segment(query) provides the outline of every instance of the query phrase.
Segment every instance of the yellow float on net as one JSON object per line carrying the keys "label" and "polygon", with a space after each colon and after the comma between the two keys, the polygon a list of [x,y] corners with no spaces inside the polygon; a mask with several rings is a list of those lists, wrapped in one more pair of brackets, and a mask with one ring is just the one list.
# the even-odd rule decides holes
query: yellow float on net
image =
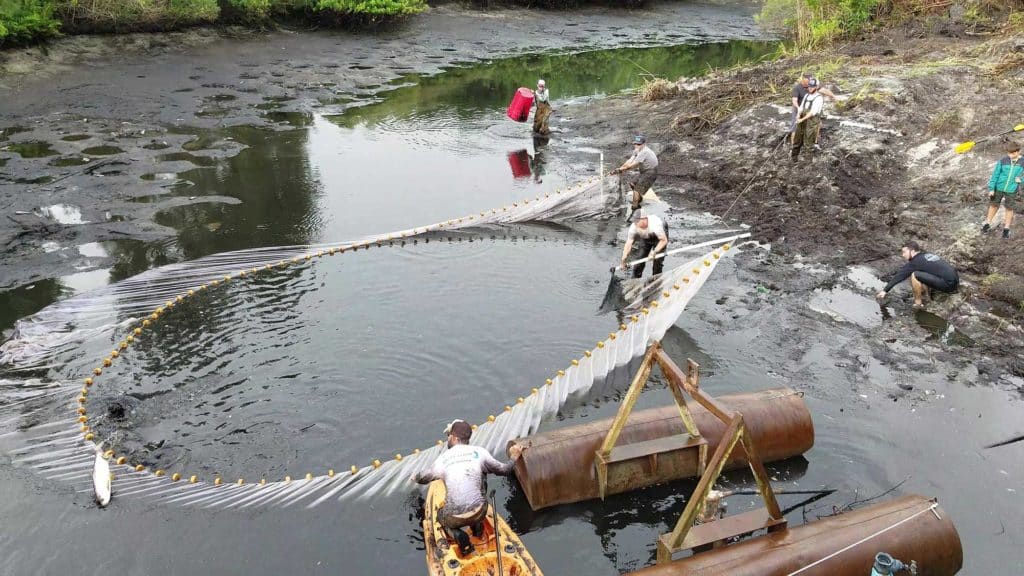
{"label": "yellow float on net", "polygon": [[108,358],[103,359],[102,363],[104,367],[110,367],[112,364],[112,360],[109,356]]}
{"label": "yellow float on net", "polygon": [[220,486],[222,483],[222,478],[218,477],[217,476],[214,480],[214,485],[216,486]]}
{"label": "yellow float on net", "polygon": [[110,355],[112,358],[116,358],[119,357],[120,353],[117,349],[111,351]]}
{"label": "yellow float on net", "polygon": [[572,359],[570,363],[574,366],[579,366],[579,361],[576,359]]}
{"label": "yellow float on net", "polygon": [[190,475],[189,481],[191,484],[195,484],[198,482],[198,478],[196,475],[192,475],[191,477]]}
{"label": "yellow float on net", "polygon": [[375,459],[372,464],[375,469],[378,469],[382,465],[380,460]]}
{"label": "yellow float on net", "polygon": [[333,478],[335,474],[334,470],[333,469],[329,469],[327,472],[327,476]]}
{"label": "yellow float on net", "polygon": [[353,465],[350,469],[350,473],[355,476],[358,472],[358,468],[357,467]]}
{"label": "yellow float on net", "polygon": [[554,385],[553,384],[553,380],[549,378],[545,380],[545,384],[548,386]]}
{"label": "yellow float on net", "polygon": [[239,478],[236,482],[236,484],[240,486],[244,484],[244,480],[243,478]]}
{"label": "yellow float on net", "polygon": [[171,480],[173,482],[177,482],[179,479],[180,481],[181,475],[178,473],[174,473],[173,475],[172,473]]}
{"label": "yellow float on net", "polygon": [[92,386],[94,382],[93,379],[94,378],[88,377],[86,379],[85,377],[84,384],[87,386]]}
{"label": "yellow float on net", "polygon": [[90,432],[84,435],[84,438],[86,441],[90,441],[94,439],[94,434]]}
{"label": "yellow float on net", "polygon": [[496,418],[494,415],[489,415],[488,418],[488,422],[494,422]]}
{"label": "yellow float on net", "polygon": [[86,410],[84,406],[80,406],[77,410],[77,413],[84,415],[86,414]]}
{"label": "yellow float on net", "polygon": [[116,464],[120,465],[124,465],[127,461],[127,457],[122,456],[118,458],[117,457]]}
{"label": "yellow float on net", "polygon": [[154,476],[161,477],[165,475],[165,471],[159,469],[154,472]]}
{"label": "yellow float on net", "polygon": [[98,367],[97,367],[93,369],[93,373],[97,376],[102,374],[102,368]]}
{"label": "yellow float on net", "polygon": [[313,479],[313,477],[312,473],[307,473],[305,477],[306,480],[309,481]]}

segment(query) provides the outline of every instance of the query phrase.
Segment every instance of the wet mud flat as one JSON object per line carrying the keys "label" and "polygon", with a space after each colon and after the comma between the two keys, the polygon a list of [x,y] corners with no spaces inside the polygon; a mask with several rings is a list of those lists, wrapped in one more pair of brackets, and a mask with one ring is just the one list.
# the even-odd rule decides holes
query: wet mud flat
{"label": "wet mud flat", "polygon": [[[407,84],[410,78],[436,74],[450,67],[524,54],[761,38],[748,3],[661,3],[642,10],[587,9],[570,12],[543,12],[507,9],[471,10],[452,5],[436,7],[402,27],[370,33],[284,30],[268,33],[200,29],[170,34],[70,37],[39,49],[0,52],[0,83],[6,95],[0,109],[0,200],[6,212],[0,223],[0,265],[5,269],[0,288],[11,289],[101,266],[121,265],[127,275],[183,257],[174,241],[177,223],[157,215],[196,204],[229,206],[238,202],[237,191],[223,187],[189,195],[190,180],[179,175],[209,169],[266,139],[262,131],[307,131],[317,115],[337,114],[382,100],[383,94]],[[107,242],[132,243],[130,259],[68,252],[65,248]],[[524,86],[537,80],[531,75],[518,80]],[[22,315],[39,309],[26,303]],[[54,213],[74,216],[55,219]]]}
{"label": "wet mud flat", "polygon": [[[1017,495],[1022,485],[1021,444],[985,449],[990,444],[1018,436],[1024,397],[1022,236],[1018,222],[1009,241],[979,232],[987,205],[986,185],[994,162],[1005,154],[998,139],[959,157],[952,150],[957,143],[1012,128],[1019,120],[1021,77],[1011,39],[958,38],[910,27],[846,45],[838,51],[742,68],[703,80],[679,80],[679,96],[647,102],[634,95],[610,98],[573,117],[578,131],[589,133],[607,153],[625,149],[632,133],[645,132],[661,154],[660,196],[677,209],[708,213],[748,225],[769,251],[736,259],[738,283],[717,299],[715,310],[687,311],[716,327],[698,338],[702,346],[747,357],[750,362],[724,361],[728,379],[784,383],[806,392],[817,429],[832,429],[806,457],[813,463],[822,450],[840,456],[838,467],[861,483],[867,478],[905,490],[937,496],[954,517],[965,546],[965,572],[1021,572],[1020,537],[1011,533],[1005,521],[1024,512]],[[912,311],[908,284],[893,290],[884,304],[873,296],[902,263],[897,252],[907,238],[952,261],[962,274],[959,294],[937,295],[924,311]],[[821,152],[804,150],[798,163],[792,161],[784,138],[790,119],[788,86],[805,70],[819,73],[840,99],[827,107]]]}

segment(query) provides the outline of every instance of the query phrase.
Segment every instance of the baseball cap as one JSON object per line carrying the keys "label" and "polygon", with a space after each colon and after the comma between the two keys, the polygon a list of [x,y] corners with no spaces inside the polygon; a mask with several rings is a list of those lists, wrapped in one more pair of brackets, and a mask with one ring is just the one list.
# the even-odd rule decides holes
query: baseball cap
{"label": "baseball cap", "polygon": [[634,212],[633,217],[633,221],[635,222],[648,217],[649,215],[647,211],[642,209],[639,209]]}
{"label": "baseball cap", "polygon": [[636,135],[633,140],[634,145],[635,144],[643,144],[647,141],[644,135]]}
{"label": "baseball cap", "polygon": [[808,87],[818,87],[819,85],[819,81],[815,78],[811,78],[808,83]]}
{"label": "baseball cap", "polygon": [[540,86],[544,86],[546,85],[544,80],[543,79],[539,79],[537,82],[537,85]]}
{"label": "baseball cap", "polygon": [[445,427],[444,436],[453,435],[464,441],[468,441],[472,434],[472,426],[463,420],[459,419],[455,419]]}

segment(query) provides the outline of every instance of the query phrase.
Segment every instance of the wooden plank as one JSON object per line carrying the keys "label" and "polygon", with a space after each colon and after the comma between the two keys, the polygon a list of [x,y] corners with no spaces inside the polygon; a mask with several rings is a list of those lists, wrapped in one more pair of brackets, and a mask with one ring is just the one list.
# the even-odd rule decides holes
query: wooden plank
{"label": "wooden plank", "polygon": [[743,422],[742,417],[737,415],[729,424],[708,465],[677,523],[666,541],[667,546],[665,550],[658,548],[658,563],[671,561],[671,551],[677,549],[693,525],[699,510],[703,505],[709,491],[721,473],[726,461],[733,449],[739,441],[742,433]]}
{"label": "wooden plank", "polygon": [[627,421],[628,417],[634,406],[648,379],[653,366],[653,360],[660,347],[659,342],[654,342],[650,346],[637,373],[620,405],[618,412],[600,448],[600,453],[609,454],[617,441],[619,436]]}
{"label": "wooden plank", "polygon": [[732,412],[699,389],[691,385],[682,371],[668,355],[660,351],[655,357],[662,371],[663,375],[673,383],[679,386],[688,393],[699,403],[723,422],[729,422],[733,416]]}
{"label": "wooden plank", "polygon": [[[704,546],[729,538],[747,535],[761,529],[770,529],[776,526],[787,524],[785,519],[773,519],[766,507],[730,516],[705,524],[692,527],[678,548],[670,549],[672,553]],[[661,536],[664,546],[669,547],[669,534]]]}
{"label": "wooden plank", "polygon": [[656,439],[615,446],[606,462],[611,463],[635,459],[643,457],[697,447],[708,444],[703,437],[693,437],[688,434],[680,434]]}

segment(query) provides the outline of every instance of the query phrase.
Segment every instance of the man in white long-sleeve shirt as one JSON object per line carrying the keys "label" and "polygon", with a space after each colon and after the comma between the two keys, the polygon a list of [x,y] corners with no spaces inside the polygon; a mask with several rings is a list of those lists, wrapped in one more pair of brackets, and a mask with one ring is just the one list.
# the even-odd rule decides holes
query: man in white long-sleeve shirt
{"label": "man in white long-sleeve shirt", "polygon": [[439,521],[458,538],[461,527],[470,526],[475,530],[487,512],[484,478],[487,473],[506,476],[512,473],[515,460],[521,456],[521,448],[515,444],[509,449],[510,461],[505,464],[500,463],[485,448],[469,445],[473,427],[464,421],[455,419],[445,430],[448,437],[448,449],[438,457],[431,469],[417,474],[414,479],[417,483],[426,484],[439,479],[444,481],[447,494],[445,503],[439,512]]}

